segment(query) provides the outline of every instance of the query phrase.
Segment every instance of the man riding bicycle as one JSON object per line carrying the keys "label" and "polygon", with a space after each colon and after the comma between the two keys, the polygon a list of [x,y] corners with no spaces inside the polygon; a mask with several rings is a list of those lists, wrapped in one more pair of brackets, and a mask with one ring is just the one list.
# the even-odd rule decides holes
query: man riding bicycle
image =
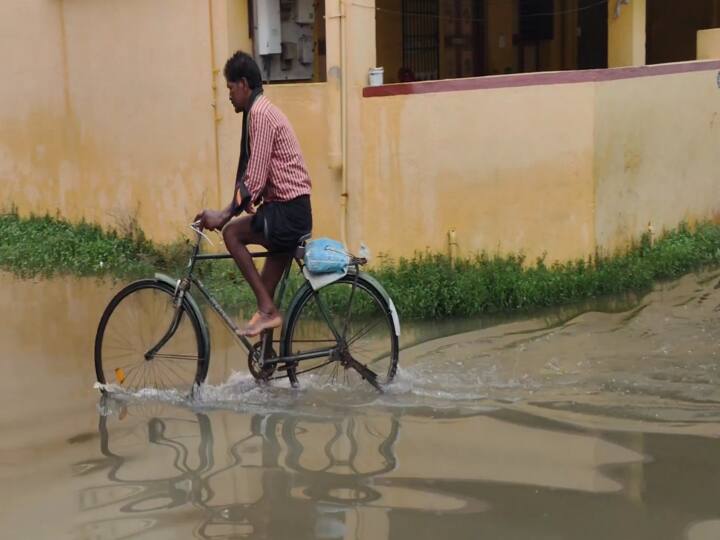
{"label": "man riding bicycle", "polygon": [[[236,113],[243,112],[241,152],[235,183],[234,198],[224,210],[202,210],[195,218],[203,229],[221,230],[227,248],[257,298],[257,311],[239,333],[251,337],[282,325],[282,317],[273,301],[275,289],[301,237],[309,233],[313,227],[310,200],[311,182],[298,140],[287,117],[263,95],[262,80],[259,68],[253,58],[244,52],[238,51],[225,63],[224,73],[230,98]],[[267,257],[261,272],[257,271],[247,247],[248,244],[258,244],[275,253]],[[244,211],[249,215],[233,219]]]}

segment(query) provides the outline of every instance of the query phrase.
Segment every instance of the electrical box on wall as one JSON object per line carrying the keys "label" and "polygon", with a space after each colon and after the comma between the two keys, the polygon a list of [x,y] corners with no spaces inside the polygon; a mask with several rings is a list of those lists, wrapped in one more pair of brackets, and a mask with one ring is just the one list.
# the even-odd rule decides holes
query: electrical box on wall
{"label": "electrical box on wall", "polygon": [[315,21],[315,11],[314,0],[254,0],[254,18],[253,25],[255,29],[254,47],[256,57],[265,81],[302,80],[312,79],[313,74],[314,50],[313,32]]}
{"label": "electrical box on wall", "polygon": [[296,22],[300,24],[310,24],[314,23],[315,19],[315,13],[314,0],[297,0],[297,11]]}
{"label": "electrical box on wall", "polygon": [[255,19],[254,23],[255,37],[255,44],[256,50],[259,55],[279,54],[281,51],[281,27],[280,0],[256,0],[254,8]]}

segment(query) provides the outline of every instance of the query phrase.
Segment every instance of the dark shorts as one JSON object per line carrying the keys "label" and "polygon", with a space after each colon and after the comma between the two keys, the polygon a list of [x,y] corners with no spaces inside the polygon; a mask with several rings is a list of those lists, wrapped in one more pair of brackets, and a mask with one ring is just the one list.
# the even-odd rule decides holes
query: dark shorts
{"label": "dark shorts", "polygon": [[274,251],[290,251],[296,247],[300,238],[312,231],[312,215],[309,195],[304,195],[288,201],[263,203],[252,218],[251,227],[254,232],[263,234],[268,243],[270,249]]}

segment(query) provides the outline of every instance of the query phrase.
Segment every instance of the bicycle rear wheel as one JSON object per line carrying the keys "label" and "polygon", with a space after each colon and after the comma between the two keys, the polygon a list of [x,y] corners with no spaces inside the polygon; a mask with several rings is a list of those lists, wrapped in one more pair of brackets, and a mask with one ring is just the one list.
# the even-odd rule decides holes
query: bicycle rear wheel
{"label": "bicycle rear wheel", "polygon": [[[282,343],[281,356],[286,357],[310,351],[334,348],[337,353],[309,360],[303,360],[288,366],[287,370],[290,381],[294,384],[298,384],[298,376],[323,386],[328,385],[339,385],[350,387],[365,383],[363,375],[356,369],[343,363],[343,351],[360,364],[362,370],[370,370],[375,384],[381,387],[391,382],[397,370],[399,351],[397,331],[390,307],[385,298],[372,283],[359,275],[349,274],[315,292],[307,283],[297,294],[289,312]],[[331,324],[339,335],[339,340],[331,329]]]}
{"label": "bicycle rear wheel", "polygon": [[132,283],[123,289],[111,300],[101,318],[95,340],[95,365],[97,380],[103,384],[111,384],[130,392],[145,388],[164,390],[174,389],[183,392],[188,392],[206,379],[209,362],[209,343],[203,330],[203,323],[187,299],[183,300],[177,328],[164,345],[154,354],[147,354],[169,333],[176,311],[173,301],[174,290],[171,285],[154,279],[148,279]]}

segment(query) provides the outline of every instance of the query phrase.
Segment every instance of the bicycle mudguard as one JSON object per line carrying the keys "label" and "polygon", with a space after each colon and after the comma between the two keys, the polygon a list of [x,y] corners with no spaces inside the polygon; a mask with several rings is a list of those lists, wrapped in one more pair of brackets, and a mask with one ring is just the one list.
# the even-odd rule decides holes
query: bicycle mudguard
{"label": "bicycle mudguard", "polygon": [[[363,272],[359,272],[359,276],[370,284],[375,287],[385,301],[387,305],[391,315],[395,329],[396,336],[400,337],[400,323],[398,314],[395,306],[391,298],[380,282],[369,274]],[[296,299],[300,298],[300,288],[288,307],[287,312],[290,313],[293,311]],[[347,275],[354,275],[354,272],[346,272],[333,278],[327,283],[321,284],[324,286],[337,280]],[[317,290],[322,287],[314,287],[312,283],[308,280],[304,287],[308,287]],[[285,332],[285,325],[289,319],[285,318],[283,329],[283,335]],[[326,276],[336,276],[333,274],[326,274]]]}
{"label": "bicycle mudguard", "polygon": [[344,277],[348,272],[347,268],[339,272],[325,273],[313,273],[308,270],[307,266],[303,266],[302,272],[305,278],[312,288],[316,291]]}
{"label": "bicycle mudguard", "polygon": [[398,314],[395,306],[391,298],[380,282],[369,274],[360,271],[359,276],[374,286],[383,297],[389,307],[395,328],[395,332],[398,337],[400,336],[400,323]]}
{"label": "bicycle mudguard", "polygon": [[[197,317],[200,323],[201,330],[208,346],[210,345],[210,338],[207,323],[196,301],[188,292],[185,293],[184,298]],[[178,280],[161,273],[155,273],[154,278],[159,281],[168,284],[174,289],[178,285]]]}

